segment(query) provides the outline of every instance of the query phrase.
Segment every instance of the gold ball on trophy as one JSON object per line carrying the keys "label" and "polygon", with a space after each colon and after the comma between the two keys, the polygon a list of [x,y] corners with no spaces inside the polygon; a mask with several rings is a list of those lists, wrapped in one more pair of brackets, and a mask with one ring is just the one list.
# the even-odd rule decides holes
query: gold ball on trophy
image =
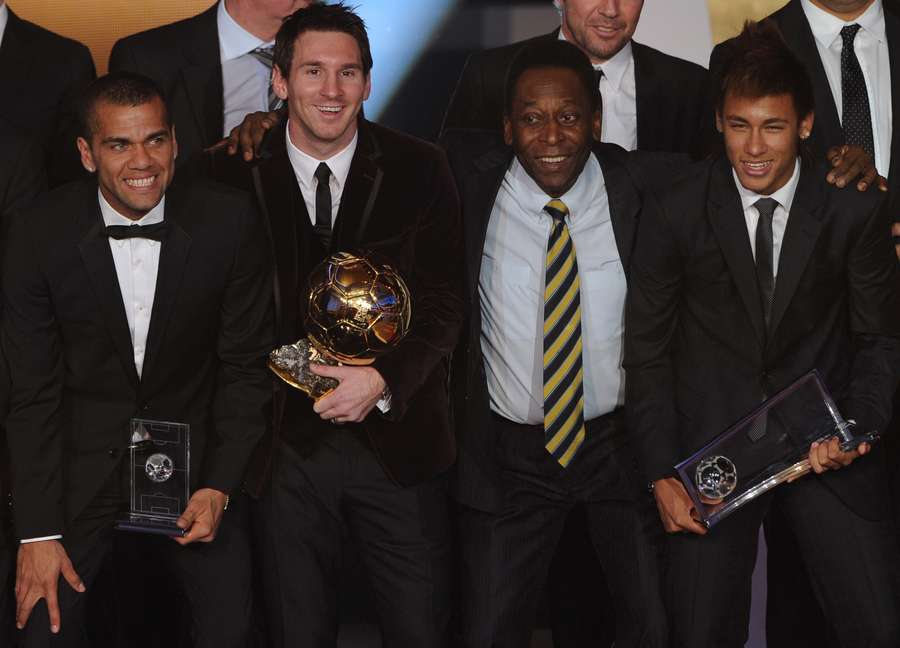
{"label": "gold ball on trophy", "polygon": [[340,252],[330,256],[313,270],[308,279],[309,295],[305,330],[314,344],[341,363],[354,365],[367,364],[394,347],[408,332],[411,314],[411,301],[408,288],[399,274],[393,267],[370,254],[355,254]]}

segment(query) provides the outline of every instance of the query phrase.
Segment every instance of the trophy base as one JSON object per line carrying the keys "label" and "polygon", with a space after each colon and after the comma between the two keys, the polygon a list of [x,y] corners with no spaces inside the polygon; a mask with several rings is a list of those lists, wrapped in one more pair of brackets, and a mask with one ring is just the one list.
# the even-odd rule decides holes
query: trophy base
{"label": "trophy base", "polygon": [[142,516],[128,515],[116,521],[115,526],[116,530],[174,537],[182,537],[186,535],[186,531],[177,526],[175,519],[159,519],[149,518]]}
{"label": "trophy base", "polygon": [[318,400],[335,389],[340,384],[337,380],[317,375],[310,370],[310,364],[314,363],[338,366],[335,360],[322,353],[306,339],[302,339],[293,344],[281,346],[270,353],[268,361],[269,368],[282,380],[293,387],[302,391],[314,400]]}

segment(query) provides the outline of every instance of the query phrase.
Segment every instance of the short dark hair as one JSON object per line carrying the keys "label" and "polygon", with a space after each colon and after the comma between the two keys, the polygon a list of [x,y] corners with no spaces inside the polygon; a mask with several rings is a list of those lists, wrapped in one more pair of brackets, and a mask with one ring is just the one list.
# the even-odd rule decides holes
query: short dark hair
{"label": "short dark hair", "polygon": [[119,106],[136,106],[143,105],[157,98],[161,101],[165,111],[165,120],[167,127],[171,128],[170,110],[163,92],[155,82],[146,76],[124,72],[114,72],[97,78],[85,88],[78,104],[78,117],[79,135],[90,141],[96,126],[95,108],[99,102],[106,102]]}
{"label": "short dark hair", "polygon": [[569,69],[575,72],[584,88],[592,111],[601,108],[601,99],[595,73],[589,58],[577,47],[565,41],[540,39],[524,46],[513,59],[506,79],[504,108],[506,115],[510,115],[517,82],[526,71],[539,68],[560,68]]}
{"label": "short dark hair", "polygon": [[758,22],[747,21],[741,33],[723,44],[722,65],[714,75],[716,98],[715,104],[717,112],[721,115],[727,94],[748,98],[759,98],[768,96],[791,95],[798,118],[802,118],[814,111],[814,94],[811,80],[805,67],[789,48],[775,23],[769,19]]}
{"label": "short dark hair", "polygon": [[286,18],[276,36],[273,56],[274,62],[284,78],[288,78],[292,62],[296,40],[303,32],[312,31],[346,33],[355,39],[359,47],[364,74],[368,76],[373,64],[370,46],[365,24],[362,18],[342,2],[327,5],[321,0],[315,0],[306,7],[298,10]]}

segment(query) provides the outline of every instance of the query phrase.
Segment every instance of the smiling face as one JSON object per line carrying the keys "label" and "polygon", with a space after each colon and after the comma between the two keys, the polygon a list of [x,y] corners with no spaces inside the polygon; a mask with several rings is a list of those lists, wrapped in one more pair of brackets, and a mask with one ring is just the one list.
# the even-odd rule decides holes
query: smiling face
{"label": "smiling face", "polygon": [[530,176],[547,195],[554,197],[562,196],[574,184],[581,172],[589,155],[592,142],[600,137],[601,115],[599,109],[592,111],[587,91],[574,70],[557,67],[541,67],[525,70],[516,82],[509,116],[504,116],[504,135],[506,143],[512,146],[519,161]]}
{"label": "smiling face", "polygon": [[357,130],[357,117],[370,91],[370,78],[364,71],[359,47],[354,37],[342,32],[305,31],[296,38],[289,76],[285,79],[278,66],[274,66],[273,87],[280,98],[287,102],[289,113],[289,128],[291,139],[295,146],[317,159],[326,159],[346,148],[352,140]]}
{"label": "smiling face", "polygon": [[83,166],[89,171],[97,173],[100,190],[107,201],[119,214],[137,221],[159,203],[174,176],[174,163],[177,150],[174,129],[169,125],[164,104],[157,96],[145,103],[134,106],[123,106],[101,100],[96,103],[91,114],[91,137],[90,142],[79,136],[77,142]]}
{"label": "smiling face", "polygon": [[787,94],[773,95],[756,98],[741,97],[730,93],[725,98],[721,113],[717,115],[717,127],[724,136],[726,153],[742,185],[747,189],[761,195],[770,195],[785,185],[792,175],[799,152],[800,139],[808,137],[811,131],[814,117],[812,113],[803,117],[798,116],[791,95]]}
{"label": "smiling face", "polygon": [[644,0],[559,0],[558,4],[563,11],[561,28],[566,39],[575,44],[591,58],[592,63],[601,63],[611,58],[617,53],[631,40],[639,20]]}

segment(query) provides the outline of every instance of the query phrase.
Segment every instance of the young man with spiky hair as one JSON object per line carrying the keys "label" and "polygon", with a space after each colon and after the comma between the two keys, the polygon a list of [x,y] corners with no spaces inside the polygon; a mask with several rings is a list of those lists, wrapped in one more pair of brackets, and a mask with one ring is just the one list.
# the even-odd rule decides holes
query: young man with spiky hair
{"label": "young man with spiky hair", "polygon": [[410,332],[396,347],[367,366],[315,366],[315,372],[337,379],[340,385],[315,403],[300,391],[279,384],[273,437],[263,446],[261,467],[269,466],[271,479],[262,499],[263,562],[273,646],[334,647],[337,641],[341,545],[348,535],[356,542],[375,594],[384,645],[388,648],[439,648],[447,645],[450,603],[450,539],[445,474],[456,456],[447,398],[448,363],[463,317],[460,282],[462,255],[458,201],[445,156],[437,147],[366,120],[360,112],[371,88],[372,57],[363,20],[344,4],[311,3],[286,19],[276,37],[274,90],[287,106],[287,120],[274,128],[259,161],[249,166],[234,157],[238,179],[255,187],[257,204],[267,220],[277,272],[276,301],[279,345],[306,338],[307,278],[313,268],[334,252],[371,249],[390,261],[409,285],[412,300]]}
{"label": "young man with spiky hair", "polygon": [[816,474],[782,486],[742,508],[708,532],[697,521],[689,498],[672,467],[758,404],[813,368],[817,369],[836,398],[843,414],[865,431],[886,429],[900,364],[900,294],[896,258],[888,235],[890,216],[883,193],[840,191],[819,181],[823,169],[803,151],[814,122],[813,90],[807,73],[770,23],[748,24],[742,34],[730,42],[718,85],[717,122],[725,141],[725,154],[706,162],[644,206],[635,249],[627,311],[625,362],[629,421],[668,536],[665,592],[674,645],[738,647],[746,642],[752,575],[760,524],[770,512],[781,512],[796,536],[816,594],[842,646],[897,646],[900,640],[900,574],[881,447],[863,445],[856,451],[842,452],[835,440],[811,446],[809,458]]}

